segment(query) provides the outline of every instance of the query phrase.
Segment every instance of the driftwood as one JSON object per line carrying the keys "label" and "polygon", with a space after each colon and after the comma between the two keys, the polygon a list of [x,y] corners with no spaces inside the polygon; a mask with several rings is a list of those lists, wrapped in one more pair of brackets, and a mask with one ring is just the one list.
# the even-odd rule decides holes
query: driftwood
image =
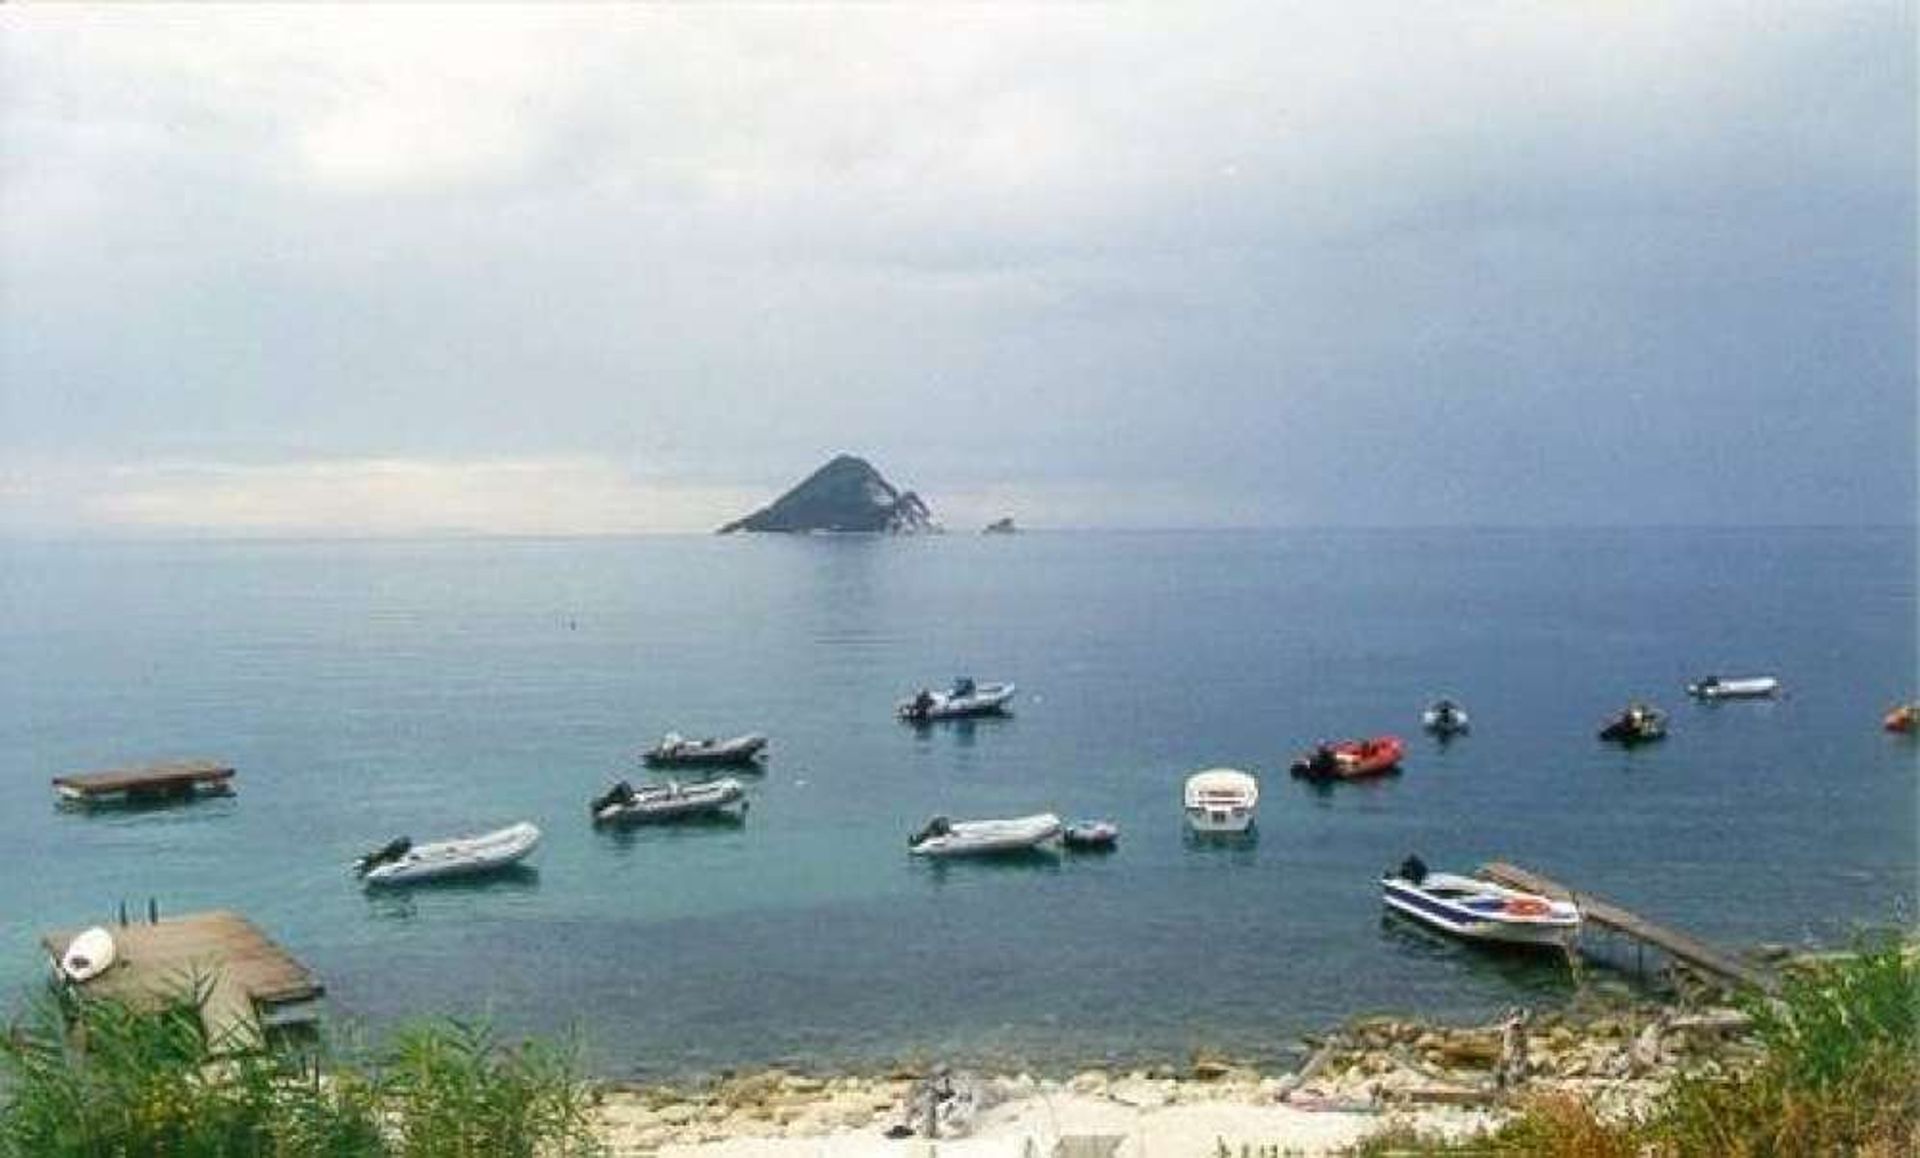
{"label": "driftwood", "polygon": [[1290,1102],[1297,1090],[1305,1083],[1313,1079],[1341,1049],[1343,1043],[1337,1036],[1322,1044],[1299,1071],[1279,1079],[1274,1095],[1275,1101]]}
{"label": "driftwood", "polygon": [[1690,1014],[1674,1017],[1668,1024],[1668,1028],[1675,1030],[1701,1030],[1719,1033],[1738,1033],[1751,1028],[1753,1019],[1745,1012],[1733,1009],[1709,1009],[1696,1014]]}
{"label": "driftwood", "polygon": [[1396,1101],[1423,1104],[1465,1106],[1486,1106],[1496,1104],[1503,1100],[1503,1094],[1496,1089],[1456,1086],[1431,1086],[1394,1091],[1392,1098]]}

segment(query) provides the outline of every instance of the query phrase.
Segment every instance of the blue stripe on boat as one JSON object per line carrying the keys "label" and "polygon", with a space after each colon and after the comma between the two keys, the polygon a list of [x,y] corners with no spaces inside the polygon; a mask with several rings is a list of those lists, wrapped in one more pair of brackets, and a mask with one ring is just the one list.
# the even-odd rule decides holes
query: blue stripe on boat
{"label": "blue stripe on boat", "polygon": [[1433,899],[1425,895],[1402,886],[1387,884],[1386,888],[1398,899],[1414,907],[1456,923],[1477,924],[1486,922],[1484,916],[1469,909]]}

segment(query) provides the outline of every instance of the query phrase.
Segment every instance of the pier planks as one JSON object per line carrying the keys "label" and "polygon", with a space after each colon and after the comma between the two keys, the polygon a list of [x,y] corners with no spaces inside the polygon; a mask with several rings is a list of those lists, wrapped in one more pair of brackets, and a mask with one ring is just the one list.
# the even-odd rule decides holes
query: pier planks
{"label": "pier planks", "polygon": [[119,799],[160,799],[230,793],[235,768],[210,761],[176,761],[129,768],[56,776],[51,781],[62,798],[82,803],[93,803]]}
{"label": "pier planks", "polygon": [[[196,983],[211,985],[201,1015],[210,1039],[240,1046],[257,1045],[262,1037],[259,1008],[295,1004],[320,997],[325,990],[309,969],[240,914],[222,910],[165,919],[154,923],[107,926],[115,941],[115,965],[79,988],[88,995],[113,998],[137,1007],[154,1007],[189,998]],[[57,964],[81,929],[44,933],[40,943]]]}
{"label": "pier planks", "polygon": [[1686,933],[1664,926],[1606,899],[1568,887],[1541,874],[1507,862],[1495,861],[1482,866],[1482,877],[1508,887],[1571,901],[1579,907],[1583,920],[1648,944],[1710,975],[1768,993],[1777,985],[1773,975]]}

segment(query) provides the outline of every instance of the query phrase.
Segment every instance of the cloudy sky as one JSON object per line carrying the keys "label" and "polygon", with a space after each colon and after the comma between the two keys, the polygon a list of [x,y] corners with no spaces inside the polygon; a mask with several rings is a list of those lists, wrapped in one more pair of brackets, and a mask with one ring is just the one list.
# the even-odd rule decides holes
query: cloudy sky
{"label": "cloudy sky", "polygon": [[1915,518],[1915,23],[1912,3],[1474,3],[578,7],[0,8],[0,534],[606,533],[705,528],[761,502],[839,450],[862,453],[960,527],[1008,512],[1033,525],[1899,523]]}

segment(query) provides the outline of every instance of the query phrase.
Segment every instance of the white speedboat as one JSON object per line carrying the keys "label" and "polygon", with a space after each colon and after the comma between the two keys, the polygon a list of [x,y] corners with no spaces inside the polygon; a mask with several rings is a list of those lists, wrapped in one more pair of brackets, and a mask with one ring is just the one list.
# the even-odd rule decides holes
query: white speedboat
{"label": "white speedboat", "polygon": [[979,684],[969,678],[957,678],[951,688],[944,692],[935,692],[924,689],[897,705],[897,715],[904,720],[917,723],[1003,713],[1016,690],[1014,683],[991,683]]}
{"label": "white speedboat", "polygon": [[1780,688],[1780,681],[1774,676],[1747,677],[1728,679],[1710,675],[1687,686],[1687,693],[1697,699],[1708,700],[1747,698],[1765,698],[1775,696]]}
{"label": "white speedboat", "polygon": [[751,764],[761,755],[768,742],[767,736],[759,734],[747,734],[726,739],[691,739],[669,731],[658,745],[642,754],[643,762],[652,767],[701,766],[741,766]]}
{"label": "white speedboat", "polygon": [[623,780],[591,802],[590,811],[595,823],[660,823],[724,813],[738,805],[744,813],[746,806],[744,788],[739,780],[729,777],[717,780],[686,784],[671,781],[665,784],[636,787]]}
{"label": "white speedboat", "polygon": [[1426,925],[1465,939],[1518,945],[1559,946],[1567,944],[1580,928],[1582,918],[1575,904],[1513,889],[1482,880],[1453,874],[1428,872],[1417,857],[1409,857],[1396,872],[1381,879],[1383,901],[1388,907]]}
{"label": "white speedboat", "polygon": [[1186,818],[1193,830],[1200,833],[1243,833],[1252,825],[1259,795],[1258,781],[1251,775],[1235,769],[1217,768],[1195,773],[1186,780],[1183,799]]}
{"label": "white speedboat", "polygon": [[1003,854],[1032,850],[1061,835],[1062,825],[1059,817],[1049,812],[1017,818],[964,821],[950,821],[944,817],[935,817],[921,831],[909,837],[909,850],[912,855],[935,857]]}
{"label": "white speedboat", "polygon": [[1470,719],[1467,712],[1451,699],[1442,698],[1429,705],[1422,713],[1422,725],[1425,730],[1442,739],[1467,733],[1470,727]]}
{"label": "white speedboat", "polygon": [[542,836],[539,828],[531,823],[523,822],[480,835],[416,844],[404,836],[359,858],[353,867],[367,885],[399,885],[481,874],[512,867],[532,852]]}

